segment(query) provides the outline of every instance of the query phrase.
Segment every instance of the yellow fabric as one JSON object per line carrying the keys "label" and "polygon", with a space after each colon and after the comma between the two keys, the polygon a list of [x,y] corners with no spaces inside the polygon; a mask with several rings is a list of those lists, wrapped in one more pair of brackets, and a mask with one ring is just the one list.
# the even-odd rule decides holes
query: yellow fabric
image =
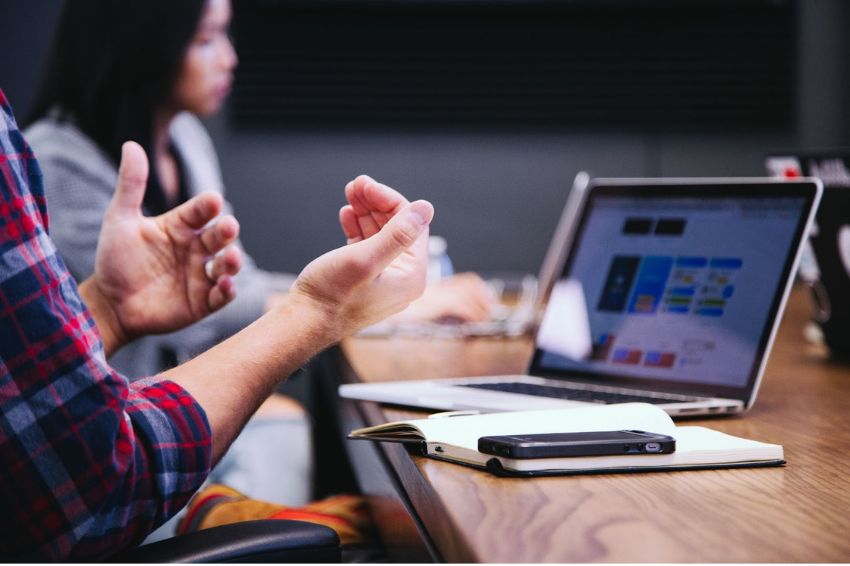
{"label": "yellow fabric", "polygon": [[189,503],[185,517],[180,523],[177,530],[179,534],[226,524],[250,520],[271,519],[287,519],[311,522],[327,526],[335,530],[340,538],[341,544],[362,544],[367,540],[371,525],[364,497],[352,495],[339,495],[320,500],[301,507],[290,507],[249,498],[236,490],[220,484],[213,484],[197,493]]}

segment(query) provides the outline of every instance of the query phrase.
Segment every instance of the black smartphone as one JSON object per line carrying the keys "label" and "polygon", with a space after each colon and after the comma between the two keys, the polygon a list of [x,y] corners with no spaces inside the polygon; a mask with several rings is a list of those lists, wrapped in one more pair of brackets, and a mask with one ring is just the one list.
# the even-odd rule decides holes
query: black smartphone
{"label": "black smartphone", "polygon": [[483,453],[512,458],[544,458],[611,455],[667,454],[675,451],[675,439],[670,436],[638,430],[621,430],[617,431],[607,431],[489,436],[478,438],[478,450]]}

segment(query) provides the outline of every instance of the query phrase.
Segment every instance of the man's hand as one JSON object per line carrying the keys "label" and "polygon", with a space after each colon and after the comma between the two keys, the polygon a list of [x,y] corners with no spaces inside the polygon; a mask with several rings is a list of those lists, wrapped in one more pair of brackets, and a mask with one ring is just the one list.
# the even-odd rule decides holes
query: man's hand
{"label": "man's hand", "polygon": [[409,202],[396,191],[363,175],[347,185],[345,194],[349,203],[340,212],[340,222],[350,245],[330,252],[311,262],[301,273],[290,291],[294,299],[305,299],[326,315],[333,339],[338,339],[401,310],[423,293],[428,255],[427,245],[428,226],[433,217],[433,206],[426,201]]}
{"label": "man's hand", "polygon": [[206,225],[222,211],[222,198],[216,193],[204,193],[158,217],[144,217],[141,210],[148,174],[148,163],[142,147],[133,142],[124,143],[115,194],[105,214],[98,244],[94,274],[80,286],[81,293],[92,311],[101,331],[108,354],[138,336],[175,330],[194,322],[224,306],[236,295],[232,278],[241,266],[241,254],[233,244],[238,235],[238,222],[228,214],[210,226]]}
{"label": "man's hand", "polygon": [[233,336],[185,363],[161,374],[186,388],[203,407],[212,430],[213,462],[222,455],[249,417],[274,389],[283,377],[289,375],[318,352],[356,330],[400,310],[423,292],[426,275],[428,226],[433,216],[433,206],[424,200],[410,203],[394,190],[361,176],[349,185],[346,192],[350,203],[340,215],[350,244],[321,256],[306,267],[286,295],[259,319]]}
{"label": "man's hand", "polygon": [[[398,322],[456,320],[462,322],[475,322],[489,319],[496,302],[493,292],[480,277],[472,273],[464,273],[427,287],[421,297],[392,319]],[[349,243],[355,243],[375,235],[408,202],[402,195],[390,188],[363,175],[346,185],[345,193],[349,204],[340,209],[340,223]]]}
{"label": "man's hand", "polygon": [[399,193],[391,188],[375,181],[366,175],[361,175],[346,185],[344,193],[349,204],[342,207],[339,214],[340,224],[349,244],[358,242],[374,235],[396,214],[407,204],[408,200]]}

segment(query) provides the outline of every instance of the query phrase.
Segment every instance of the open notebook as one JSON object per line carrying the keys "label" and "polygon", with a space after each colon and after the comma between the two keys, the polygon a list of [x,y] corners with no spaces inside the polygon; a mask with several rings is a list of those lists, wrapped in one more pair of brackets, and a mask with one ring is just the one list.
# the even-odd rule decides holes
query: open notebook
{"label": "open notebook", "polygon": [[[434,418],[407,420],[354,430],[348,438],[398,442],[413,444],[429,457],[485,469],[500,475],[549,475],[577,473],[651,471],[774,466],[784,464],[783,446],[740,438],[699,426],[676,426],[668,415],[656,406],[639,403],[580,408],[510,412]],[[567,432],[630,430],[636,429],[669,435],[676,439],[676,451],[670,454],[643,454],[631,455],[525,459],[516,459],[484,454],[478,451],[478,439],[483,436]]]}

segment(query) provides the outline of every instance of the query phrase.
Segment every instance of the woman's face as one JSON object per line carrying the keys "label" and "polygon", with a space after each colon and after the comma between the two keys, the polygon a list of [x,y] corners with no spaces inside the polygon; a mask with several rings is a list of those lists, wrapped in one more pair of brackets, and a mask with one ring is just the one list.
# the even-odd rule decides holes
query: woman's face
{"label": "woman's face", "polygon": [[230,0],[207,0],[207,4],[197,30],[184,56],[182,67],[175,86],[174,103],[179,110],[186,110],[201,116],[211,114],[218,110],[231,88],[233,73],[238,61],[235,51],[228,35],[231,13]]}

